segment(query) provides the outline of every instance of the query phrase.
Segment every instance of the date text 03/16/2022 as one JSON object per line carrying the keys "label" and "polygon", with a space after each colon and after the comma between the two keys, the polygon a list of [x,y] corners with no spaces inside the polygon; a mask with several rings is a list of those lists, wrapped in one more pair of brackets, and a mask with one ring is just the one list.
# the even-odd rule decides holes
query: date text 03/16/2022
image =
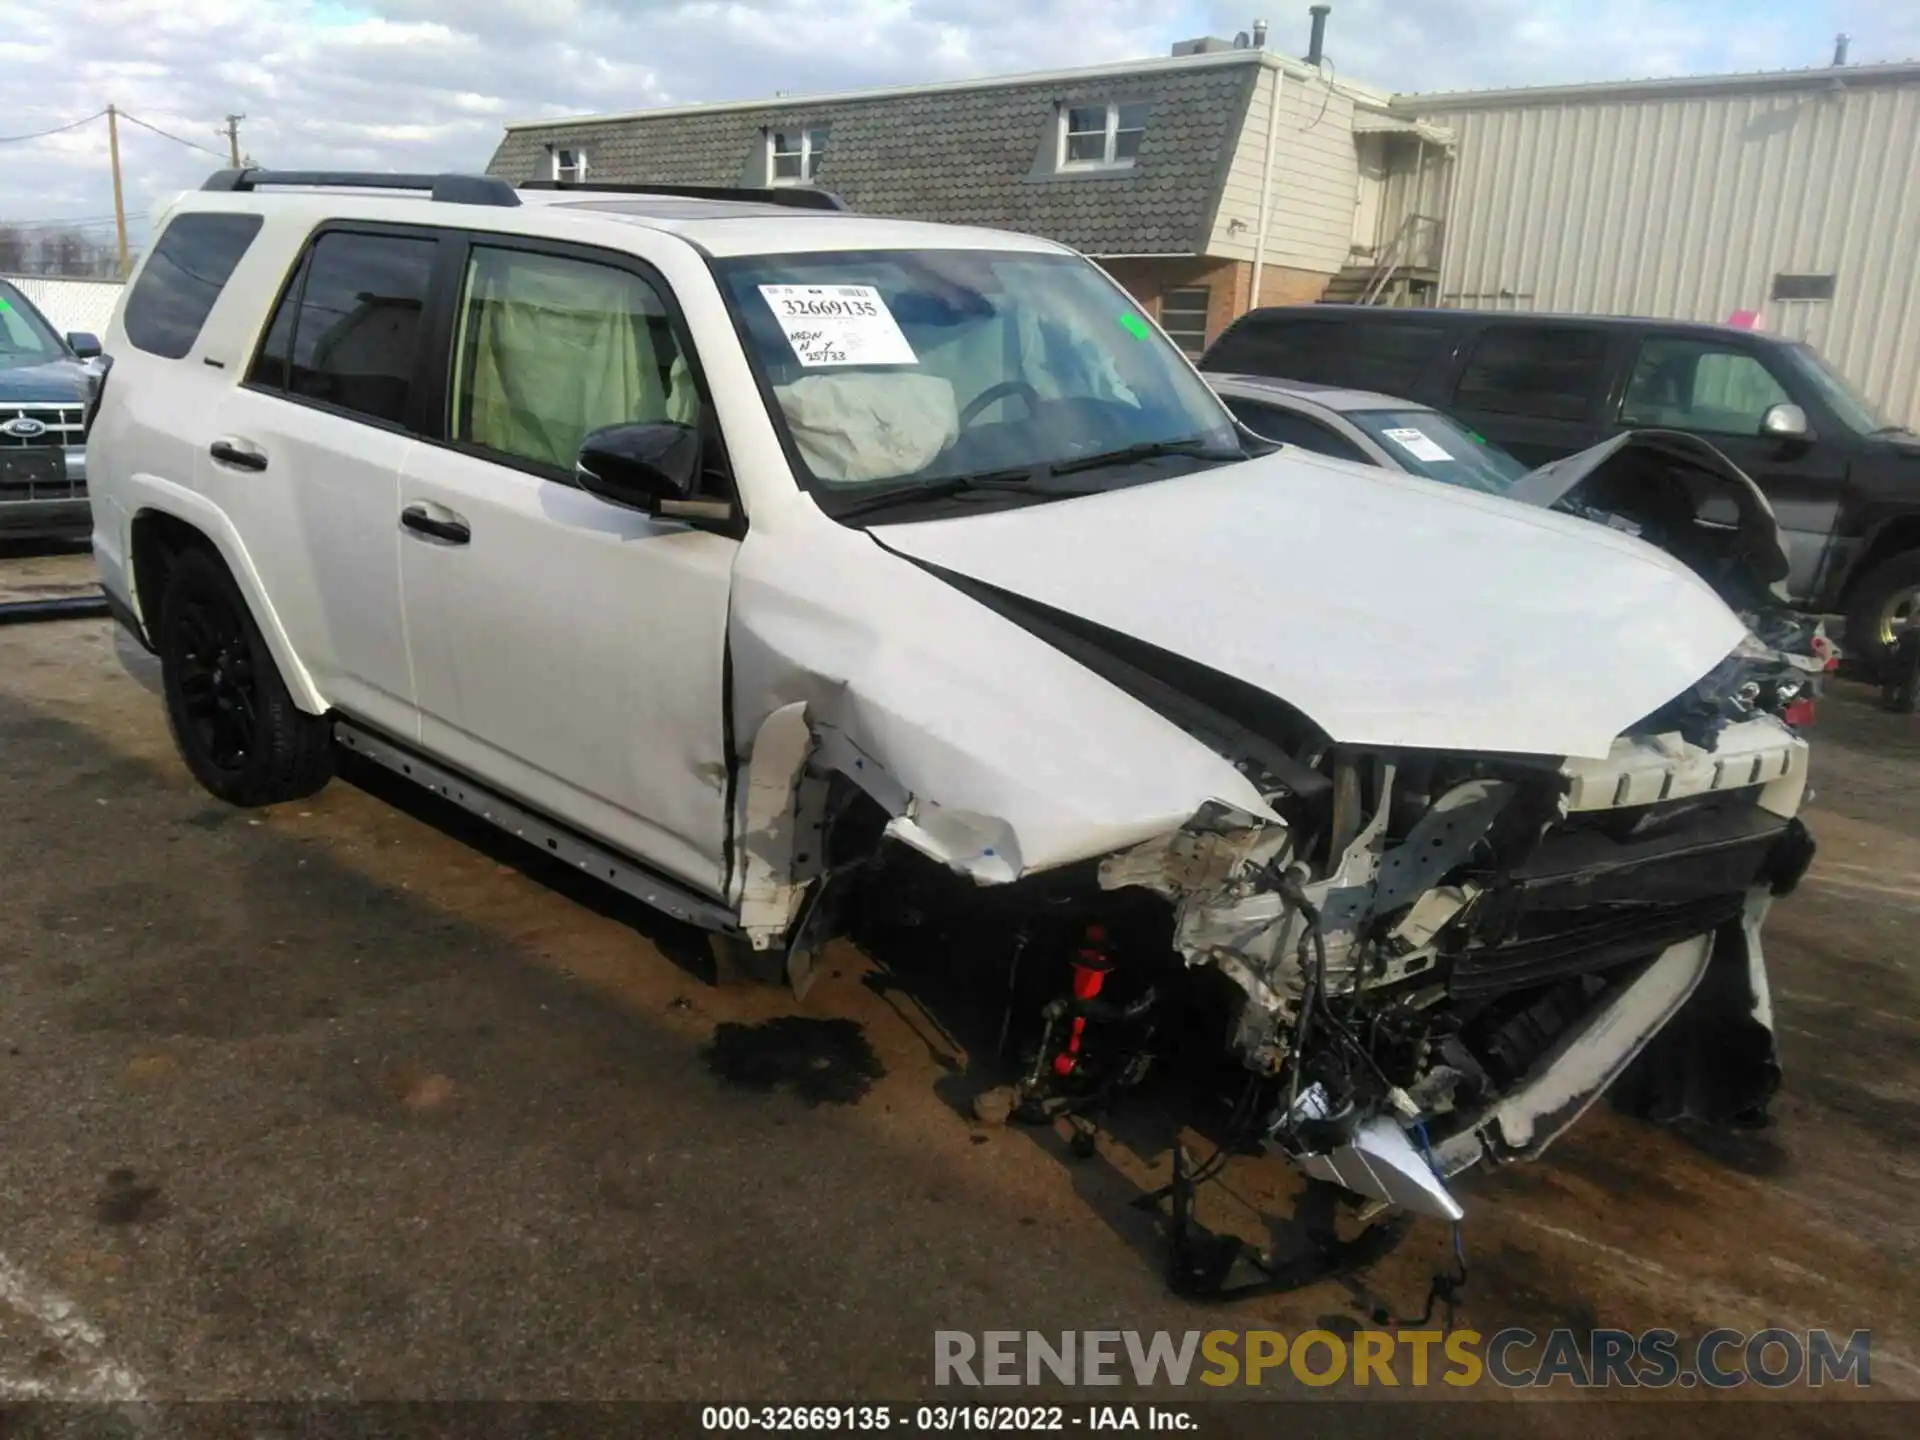
{"label": "date text 03/16/2022", "polygon": [[701,1409],[701,1430],[711,1433],[790,1433],[809,1432],[933,1434],[954,1433],[1011,1433],[1133,1431],[1195,1434],[1201,1427],[1192,1407],[1141,1404],[1013,1405],[959,1404],[851,1404],[847,1405],[751,1406],[708,1406]]}

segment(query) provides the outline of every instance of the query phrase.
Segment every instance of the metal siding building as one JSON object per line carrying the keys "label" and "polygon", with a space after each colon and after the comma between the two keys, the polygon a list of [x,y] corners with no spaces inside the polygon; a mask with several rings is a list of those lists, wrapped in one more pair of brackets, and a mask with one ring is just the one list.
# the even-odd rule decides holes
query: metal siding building
{"label": "metal siding building", "polygon": [[[1920,425],[1920,63],[1511,91],[1397,96],[1393,110],[1447,127],[1455,137],[1439,283],[1440,303],[1451,306],[1655,316],[1721,322],[1750,311],[1761,328],[1811,342],[1897,421]],[[1775,276],[1832,276],[1831,300],[1775,299]]]}

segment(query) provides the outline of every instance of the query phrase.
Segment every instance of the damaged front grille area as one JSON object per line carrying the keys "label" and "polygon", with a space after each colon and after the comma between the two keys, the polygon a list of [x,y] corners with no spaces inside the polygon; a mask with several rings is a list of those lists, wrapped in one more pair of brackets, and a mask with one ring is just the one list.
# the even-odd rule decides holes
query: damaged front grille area
{"label": "damaged front grille area", "polygon": [[1216,808],[1170,838],[1110,858],[1099,871],[1103,887],[1146,886],[1174,903],[1174,946],[1188,964],[1217,967],[1242,993],[1231,1045],[1244,1065],[1275,1088],[1262,1130],[1310,1173],[1363,1173],[1340,1156],[1383,1143],[1386,1132],[1423,1125],[1455,1146],[1456,1170],[1481,1153],[1533,1153],[1593,1101],[1686,1000],[1719,947],[1753,970],[1736,985],[1757,1015],[1766,1011],[1757,929],[1769,895],[1789,889],[1810,860],[1811,843],[1795,815],[1805,783],[1805,743],[1771,715],[1725,723],[1705,745],[1674,732],[1620,737],[1608,757],[1543,763],[1520,757],[1322,752],[1329,798],[1306,821],[1280,804],[1281,825]]}

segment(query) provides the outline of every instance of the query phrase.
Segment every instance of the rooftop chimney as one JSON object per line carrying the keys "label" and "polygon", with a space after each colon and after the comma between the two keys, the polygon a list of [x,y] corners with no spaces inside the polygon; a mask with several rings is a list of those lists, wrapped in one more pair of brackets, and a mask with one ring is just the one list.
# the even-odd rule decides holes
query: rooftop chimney
{"label": "rooftop chimney", "polygon": [[1253,48],[1264,48],[1267,34],[1267,25],[1264,19],[1255,19],[1252,23],[1251,38]]}
{"label": "rooftop chimney", "polygon": [[1845,66],[1847,62],[1850,36],[1843,32],[1836,36],[1832,65],[1836,68]]}
{"label": "rooftop chimney", "polygon": [[1327,18],[1332,6],[1324,4],[1317,4],[1309,7],[1311,26],[1309,45],[1305,60],[1308,65],[1319,68],[1324,56],[1324,41]]}

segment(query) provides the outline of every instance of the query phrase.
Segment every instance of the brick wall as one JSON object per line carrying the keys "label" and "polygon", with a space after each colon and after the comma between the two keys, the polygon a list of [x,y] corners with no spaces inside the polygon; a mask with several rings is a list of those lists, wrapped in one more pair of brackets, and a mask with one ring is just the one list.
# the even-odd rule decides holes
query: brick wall
{"label": "brick wall", "polygon": [[[1206,338],[1209,343],[1233,320],[1250,307],[1252,270],[1251,262],[1203,257],[1170,258],[1111,258],[1098,261],[1149,312],[1159,317],[1161,295],[1169,290],[1203,286],[1209,289]],[[1260,305],[1311,303],[1319,299],[1331,277],[1327,274],[1267,264],[1262,270]]]}

